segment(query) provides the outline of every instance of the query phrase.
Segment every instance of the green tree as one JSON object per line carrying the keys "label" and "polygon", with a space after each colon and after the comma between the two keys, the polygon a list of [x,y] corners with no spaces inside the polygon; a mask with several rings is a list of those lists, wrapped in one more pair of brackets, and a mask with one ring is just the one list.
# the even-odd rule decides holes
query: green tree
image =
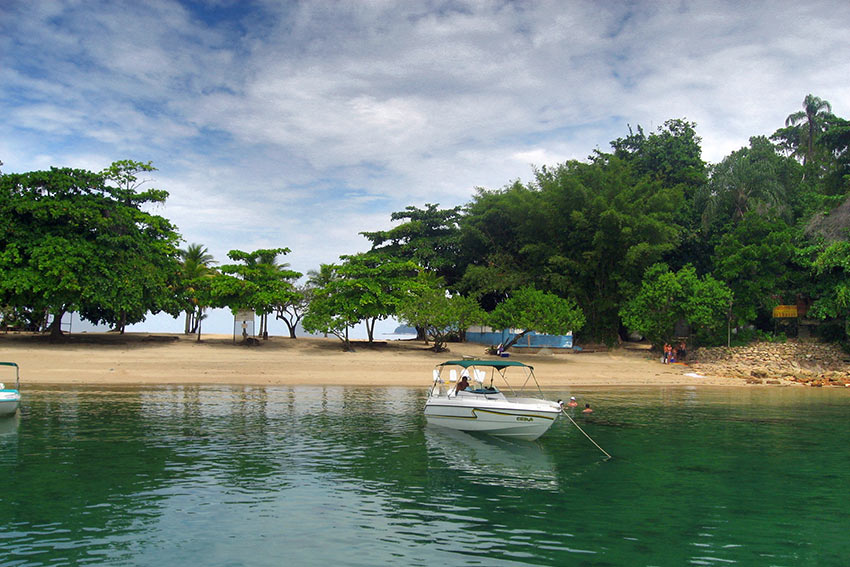
{"label": "green tree", "polygon": [[826,129],[820,137],[820,142],[831,159],[825,176],[823,193],[830,196],[836,195],[843,197],[850,191],[850,121],[838,117],[830,116],[826,122]]}
{"label": "green tree", "polygon": [[[299,320],[303,320],[308,315],[310,310],[310,306],[314,299],[319,300],[317,294],[328,286],[330,282],[338,278],[336,264],[321,264],[318,270],[308,270],[306,282],[302,289],[304,302],[303,307],[299,307]],[[330,332],[325,330],[320,332],[326,335]],[[308,332],[318,332],[313,330],[308,330]],[[317,320],[313,319],[314,325]],[[295,321],[296,326],[298,321]]]}
{"label": "green tree", "polygon": [[592,163],[567,162],[554,168],[544,167],[536,171],[534,182],[526,185],[517,182],[499,191],[479,190],[463,219],[465,275],[458,287],[465,293],[479,298],[483,307],[490,311],[514,290],[527,285],[577,299],[587,318],[587,335],[600,340],[615,343],[619,326],[618,312],[623,299],[636,291],[646,268],[674,251],[683,229],[675,220],[684,201],[681,184],[669,186],[655,176],[638,173],[634,165],[614,155],[598,155]]}
{"label": "green tree", "polygon": [[319,270],[309,270],[307,273],[307,285],[313,288],[322,288],[326,286],[333,280],[338,278],[336,264],[321,264]]}
{"label": "green tree", "polygon": [[[615,156],[624,160],[633,167],[636,177],[642,176],[657,181],[671,197],[678,200],[669,222],[678,228],[677,245],[663,254],[663,260],[678,267],[690,263],[707,266],[711,252],[710,244],[701,232],[699,215],[695,208],[695,197],[706,183],[708,171],[706,163],[702,160],[701,140],[696,131],[696,124],[683,119],[672,119],[667,121],[653,133],[645,135],[640,125],[635,133],[630,129],[630,135],[610,142]],[[634,279],[627,285],[632,290],[624,292],[626,296],[631,296],[644,271],[652,262],[641,265],[639,272],[631,272]],[[597,151],[598,158],[607,159],[607,155]]]}
{"label": "green tree", "polygon": [[277,264],[277,258],[290,252],[289,248],[276,248],[272,249],[261,249],[250,252],[232,250],[227,254],[230,259],[241,263],[220,266],[222,273],[234,276],[254,285],[253,290],[235,304],[231,304],[230,308],[252,308],[260,317],[260,333],[264,339],[268,339],[268,315],[276,311],[278,307],[294,301],[299,294],[294,287],[294,281],[301,277],[301,273],[288,269],[288,264]]}
{"label": "green tree", "polygon": [[180,273],[187,306],[185,310],[185,323],[184,334],[191,334],[196,333],[205,309],[199,302],[192,282],[214,275],[211,265],[215,263],[213,256],[209,254],[208,249],[200,244],[191,244],[185,249],[180,249],[181,267]]}
{"label": "green tree", "polygon": [[438,352],[444,351],[447,342],[452,335],[459,335],[471,325],[484,323],[487,316],[474,299],[458,295],[451,296],[444,287],[423,286],[422,288],[411,292],[400,301],[397,310],[397,317],[407,324],[425,330],[426,336],[433,340],[433,351]]}
{"label": "green tree", "polygon": [[378,252],[404,260],[408,260],[444,278],[450,288],[459,277],[457,265],[460,243],[460,206],[449,209],[439,209],[438,205],[427,203],[423,209],[412,206],[406,207],[404,211],[392,212],[391,221],[406,221],[386,231],[362,232],[360,233],[372,242],[372,251]]}
{"label": "green tree", "polygon": [[510,291],[533,281],[537,265],[536,250],[529,249],[539,242],[540,233],[533,233],[535,224],[541,232],[546,230],[541,212],[542,196],[534,187],[527,187],[518,181],[500,190],[492,191],[479,188],[472,202],[466,208],[466,214],[462,220],[462,253],[461,265],[465,266],[462,277],[455,287],[463,293],[476,298],[486,310],[491,310],[501,301],[507,298]]}
{"label": "green tree", "polygon": [[19,174],[4,174],[0,179],[0,240],[2,247],[0,259],[0,304],[31,307],[34,311],[49,311],[52,315],[51,336],[61,335],[61,317],[70,310],[77,310],[83,318],[96,323],[106,323],[123,330],[126,324],[144,320],[148,312],[166,311],[175,315],[181,311],[175,295],[179,274],[177,242],[179,238],[174,226],[162,217],[144,211],[146,204],[165,202],[167,192],[153,189],[138,191],[132,180],[131,167],[125,164],[123,185],[119,187],[112,186],[105,175],[76,169],[62,168]]}
{"label": "green tree", "polygon": [[412,262],[400,260],[392,256],[376,253],[366,253],[341,257],[343,261],[336,270],[339,279],[331,282],[331,286],[351,296],[356,302],[356,314],[365,325],[369,342],[374,342],[374,329],[378,320],[382,320],[394,315],[398,303],[416,283],[415,277],[422,268]]}
{"label": "green tree", "polygon": [[796,296],[795,275],[800,268],[796,261],[795,232],[781,219],[768,219],[749,212],[734,229],[723,236],[715,251],[715,276],[725,282],[735,295],[732,313],[739,325],[755,323],[759,317],[767,317],[774,306],[782,302],[782,298]]}
{"label": "green tree", "polygon": [[507,350],[529,332],[533,331],[546,334],[559,335],[580,331],[586,321],[582,311],[573,300],[562,298],[554,294],[542,291],[526,286],[514,291],[510,298],[499,304],[489,317],[490,326],[496,329],[523,329],[503,347]]}
{"label": "green tree", "polygon": [[804,165],[811,163],[815,156],[817,139],[823,129],[825,118],[831,114],[832,108],[829,102],[813,95],[808,93],[803,102],[803,109],[788,116],[785,123],[787,127],[797,128],[798,132],[797,138],[800,143],[795,153],[802,158]]}
{"label": "green tree", "polygon": [[732,293],[726,285],[708,275],[702,278],[698,277],[693,266],[686,266],[673,273],[666,264],[660,263],[652,266],[647,270],[639,293],[625,304],[621,310],[624,325],[630,330],[639,332],[648,338],[654,346],[659,347],[674,339],[674,330],[677,322],[684,321],[693,326],[699,326],[709,331],[715,331],[723,325],[732,299]]}
{"label": "green tree", "polygon": [[823,319],[829,318],[843,320],[845,342],[850,336],[850,243],[846,240],[838,240],[827,244],[818,254],[814,263],[814,274],[820,281],[821,295],[815,300],[809,313],[814,316]]}
{"label": "green tree", "polygon": [[709,181],[699,193],[697,200],[702,211],[703,226],[707,228],[711,225],[720,226],[722,231],[728,222],[737,223],[750,211],[766,216],[782,216],[789,221],[794,213],[795,196],[794,189],[799,183],[799,167],[794,161],[777,154],[773,145],[763,136],[750,138],[750,146],[733,152],[719,163],[710,167]]}
{"label": "green tree", "polygon": [[307,311],[302,320],[302,325],[307,332],[314,333],[332,334],[342,341],[346,352],[352,351],[350,340],[350,329],[360,321],[360,314],[357,308],[359,304],[356,294],[351,292],[349,286],[341,284],[341,278],[337,274],[337,266],[332,264],[323,264],[320,271],[311,274],[310,281],[324,284],[314,289]]}
{"label": "green tree", "polygon": [[681,184],[693,188],[701,186],[706,180],[706,166],[701,157],[701,140],[696,133],[696,124],[683,119],[672,119],[666,121],[656,132],[646,136],[639,125],[636,133],[630,130],[630,135],[611,142],[614,155],[636,165],[638,173],[651,175],[660,179],[670,186]]}
{"label": "green tree", "polygon": [[288,329],[290,338],[295,339],[298,325],[305,315],[312,297],[314,289],[308,285],[297,285],[293,287],[293,292],[287,301],[280,303],[276,306],[275,313],[277,319],[284,321]]}
{"label": "green tree", "polygon": [[326,282],[323,287],[315,290],[307,312],[303,319],[303,325],[306,331],[334,334],[344,342],[346,350],[350,350],[349,329],[360,321],[364,322],[369,342],[374,342],[374,329],[377,321],[394,315],[399,302],[416,284],[416,275],[422,269],[411,261],[401,261],[394,257],[374,252],[341,257],[343,262],[332,267],[323,266],[321,272],[314,275],[316,282]]}

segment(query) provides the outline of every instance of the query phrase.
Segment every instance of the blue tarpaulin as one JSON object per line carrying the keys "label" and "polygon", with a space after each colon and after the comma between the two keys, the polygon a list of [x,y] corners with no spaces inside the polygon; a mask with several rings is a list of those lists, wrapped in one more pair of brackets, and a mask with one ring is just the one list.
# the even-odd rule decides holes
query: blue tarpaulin
{"label": "blue tarpaulin", "polygon": [[[523,336],[512,348],[545,348],[568,349],[572,348],[573,344],[572,334],[564,335],[555,335],[539,334],[532,331]],[[512,329],[507,329],[500,331],[494,331],[486,327],[479,327],[466,330],[466,340],[470,342],[488,345],[507,344],[519,333]]]}

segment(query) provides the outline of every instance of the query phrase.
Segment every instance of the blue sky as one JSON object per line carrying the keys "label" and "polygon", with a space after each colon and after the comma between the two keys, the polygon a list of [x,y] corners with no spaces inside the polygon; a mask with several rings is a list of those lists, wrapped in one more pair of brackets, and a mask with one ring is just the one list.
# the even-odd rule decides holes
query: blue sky
{"label": "blue sky", "polygon": [[0,5],[0,156],[6,173],[67,166],[99,170],[118,159],[150,160],[158,169],[148,186],[168,190],[171,198],[157,212],[175,222],[187,243],[203,243],[220,262],[232,248],[289,247],[291,267],[303,272],[369,246],[357,232],[390,227],[390,212],[434,202],[446,207],[468,202],[478,186],[497,189],[517,179],[530,180],[532,167],[584,158],[638,124],[652,131],[670,117],[696,121],[706,160],[715,163],[756,135],[775,132],[810,92],[831,102],[835,113],[850,117],[850,4],[846,2],[718,2],[432,1],[264,2],[151,0],[147,2],[4,0]]}

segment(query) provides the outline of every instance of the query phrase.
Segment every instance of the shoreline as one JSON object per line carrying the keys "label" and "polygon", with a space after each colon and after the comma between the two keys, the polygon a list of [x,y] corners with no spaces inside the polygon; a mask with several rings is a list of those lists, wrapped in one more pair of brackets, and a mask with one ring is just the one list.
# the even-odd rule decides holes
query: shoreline
{"label": "shoreline", "polygon": [[[203,335],[199,343],[195,336],[149,333],[80,333],[55,343],[40,335],[9,333],[0,336],[0,360],[17,362],[21,369],[22,389],[28,384],[77,384],[129,386],[195,384],[318,386],[387,386],[428,387],[431,382],[431,372],[437,363],[467,356],[487,358],[484,345],[469,343],[450,343],[448,352],[434,353],[420,341],[354,342],[355,353],[345,353],[338,338],[291,338],[275,336],[255,347],[234,343],[230,335]],[[686,375],[699,371],[685,364],[663,365],[647,352],[620,348],[606,351],[554,354],[511,353],[511,358],[533,366],[541,390],[570,387],[699,386],[753,387],[739,378],[706,375],[697,377]],[[0,381],[9,381],[9,377],[1,376]]]}

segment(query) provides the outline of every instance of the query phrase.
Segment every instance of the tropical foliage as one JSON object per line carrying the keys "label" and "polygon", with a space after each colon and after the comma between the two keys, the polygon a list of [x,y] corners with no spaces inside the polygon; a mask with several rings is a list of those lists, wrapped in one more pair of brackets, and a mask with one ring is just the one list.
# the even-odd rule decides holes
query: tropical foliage
{"label": "tropical foliage", "polygon": [[298,272],[288,269],[288,264],[277,264],[277,258],[290,252],[289,248],[276,248],[272,249],[261,249],[251,252],[232,250],[227,254],[230,259],[240,263],[221,266],[222,277],[236,277],[242,286],[233,286],[234,293],[227,293],[222,303],[233,309],[251,309],[260,316],[260,325],[259,334],[268,339],[268,315],[277,311],[282,306],[297,300],[300,293],[295,289],[294,282],[303,275]]}
{"label": "tropical foliage", "polygon": [[146,314],[166,311],[176,316],[182,309],[175,293],[179,282],[178,235],[174,226],[164,218],[144,211],[145,204],[164,202],[168,193],[154,189],[138,191],[135,174],[148,169],[148,165],[122,161],[106,172],[94,173],[78,169],[62,168],[0,176],[0,303],[18,310],[18,314],[27,314],[38,323],[49,323],[51,334],[57,337],[61,332],[61,319],[66,312],[77,311],[84,318],[96,323],[107,323],[122,331],[126,324],[144,320]]}
{"label": "tropical foliage", "polygon": [[460,295],[451,295],[446,289],[439,287],[422,286],[405,297],[399,302],[396,315],[398,319],[414,327],[421,328],[425,331],[425,336],[433,341],[433,351],[438,352],[445,350],[447,342],[453,337],[460,337],[469,326],[483,324],[487,319],[487,315],[473,298]]}
{"label": "tropical foliage", "polygon": [[580,331],[585,322],[584,314],[572,299],[565,299],[553,294],[527,286],[518,289],[506,300],[498,305],[489,316],[491,326],[498,329],[522,329],[503,348],[510,348],[529,332],[534,331],[546,334],[559,335]]}
{"label": "tropical foliage", "polygon": [[703,331],[714,332],[726,323],[728,309],[731,305],[732,293],[726,285],[710,276],[698,277],[693,266],[688,265],[673,273],[666,264],[660,263],[648,268],[640,290],[635,297],[628,301],[620,311],[626,327],[642,334],[658,347],[677,338],[675,334],[675,326],[681,322]]}
{"label": "tropical foliage", "polygon": [[166,192],[141,188],[140,175],[155,171],[151,164],[124,160],[99,173],[70,169],[0,174],[0,302],[4,324],[60,331],[57,322],[68,309],[118,328],[158,311],[186,315],[186,332],[199,332],[204,308],[254,309],[266,334],[270,313],[285,321],[293,338],[299,322],[310,332],[334,334],[350,349],[350,328],[361,322],[373,342],[376,322],[391,316],[416,326],[438,349],[472,322],[551,333],[575,332],[578,341],[615,343],[634,330],[659,343],[669,339],[677,322],[691,323],[693,340],[720,343],[735,329],[773,330],[772,308],[793,303],[805,314],[831,324],[819,327],[842,330],[830,335],[845,341],[850,305],[850,122],[835,115],[830,102],[809,94],[770,137],[756,136],[715,164],[704,163],[696,123],[672,118],[651,133],[638,126],[586,158],[538,167],[528,182],[516,180],[499,189],[479,188],[466,205],[446,208],[430,203],[392,213],[393,229],[361,232],[371,244],[369,252],[344,256],[336,263],[322,265],[299,285],[300,274],[277,262],[288,248],[230,252],[231,263],[215,269],[212,257],[200,243],[178,250],[179,236],[168,220],[147,212],[148,205],[164,202]]}
{"label": "tropical foliage", "polygon": [[313,277],[324,285],[315,291],[302,324],[307,332],[333,334],[342,340],[346,350],[351,350],[349,330],[358,323],[363,322],[366,328],[369,342],[373,342],[376,322],[394,315],[401,300],[418,286],[416,276],[420,269],[415,263],[380,253],[369,253],[342,257],[343,262],[338,265],[323,266],[321,272]]}
{"label": "tropical foliage", "polygon": [[205,307],[199,303],[199,299],[195,287],[205,279],[211,277],[216,273],[211,267],[214,261],[207,248],[200,244],[191,244],[185,249],[179,249],[181,264],[180,275],[185,305],[185,324],[184,333],[191,334],[198,332],[201,320],[204,316]]}

